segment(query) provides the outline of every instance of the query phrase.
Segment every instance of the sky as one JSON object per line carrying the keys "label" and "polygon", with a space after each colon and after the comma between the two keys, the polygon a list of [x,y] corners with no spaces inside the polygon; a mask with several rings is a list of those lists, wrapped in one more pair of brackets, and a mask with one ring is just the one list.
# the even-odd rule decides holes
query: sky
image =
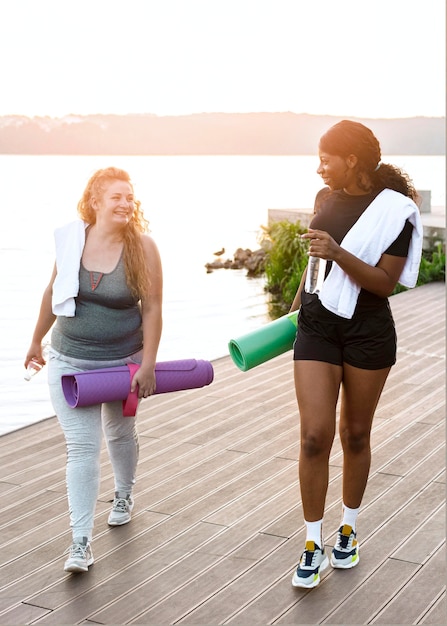
{"label": "sky", "polygon": [[418,116],[445,117],[445,0],[0,0],[0,116],[13,115],[62,117],[66,115],[149,113],[157,115],[180,115],[205,112],[265,112],[288,111],[311,114],[374,118],[393,118]]}

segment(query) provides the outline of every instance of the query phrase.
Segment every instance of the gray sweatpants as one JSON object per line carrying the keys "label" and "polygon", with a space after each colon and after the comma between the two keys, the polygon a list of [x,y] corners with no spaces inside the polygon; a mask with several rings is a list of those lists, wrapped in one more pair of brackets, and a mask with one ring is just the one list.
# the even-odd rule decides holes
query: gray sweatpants
{"label": "gray sweatpants", "polygon": [[67,357],[50,348],[48,368],[48,377],[51,401],[65,437],[67,450],[66,479],[69,510],[73,538],[87,537],[91,541],[94,523],[94,516],[100,481],[100,455],[103,431],[105,438],[114,476],[115,491],[130,494],[135,483],[138,458],[138,437],[136,429],[136,417],[123,417],[121,401],[100,404],[86,407],[72,408],[66,402],[61,383],[61,375],[76,372],[141,362],[141,352],[125,359],[109,361],[89,361]]}

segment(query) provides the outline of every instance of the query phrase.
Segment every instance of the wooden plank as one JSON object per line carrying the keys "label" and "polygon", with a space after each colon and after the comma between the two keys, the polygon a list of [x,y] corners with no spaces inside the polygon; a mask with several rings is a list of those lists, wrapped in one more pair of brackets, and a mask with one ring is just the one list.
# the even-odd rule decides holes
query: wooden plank
{"label": "wooden plank", "polygon": [[[208,574],[201,576],[200,595],[212,594],[214,588],[226,585],[229,577],[233,577],[246,570],[256,561],[260,559],[281,541],[277,538],[259,535],[254,537],[233,554],[220,562],[220,567],[206,570]],[[146,595],[138,594],[139,599],[138,606],[140,612],[136,613],[132,607],[132,622],[138,624],[157,624],[162,617],[157,617],[157,611],[145,610],[144,606],[157,601],[160,596],[164,596],[172,590],[173,585],[181,584],[185,582],[183,578],[179,581],[174,581],[170,572],[167,583],[160,589],[157,584],[158,581],[151,581]],[[178,602],[173,607],[176,614],[175,621],[178,622],[178,616],[182,614],[184,605],[188,611],[196,601],[196,596],[184,592]],[[118,617],[126,615],[125,602],[121,602],[121,607],[115,605],[114,610],[108,613],[109,619],[113,617],[119,609]],[[94,614],[90,618],[102,621],[104,614]],[[208,618],[207,624],[213,624],[217,622],[216,616]],[[186,569],[185,575],[186,581],[190,570]],[[162,618],[164,623],[171,623],[166,621],[166,614]]]}
{"label": "wooden plank", "polygon": [[[424,624],[436,626],[443,625],[447,623],[447,611],[446,590],[445,585],[443,591],[432,606],[428,607],[428,609],[423,608],[423,613],[417,623],[420,624]],[[427,603],[423,602],[424,606]]]}
{"label": "wooden plank", "polygon": [[[32,598],[41,594],[48,594],[53,598],[53,602],[67,602],[86,589],[93,588],[102,580],[112,576],[128,563],[139,559],[141,555],[154,549],[176,534],[172,527],[165,528],[159,524],[166,518],[160,514],[146,513],[140,515],[127,526],[110,529],[105,525],[103,531],[98,533],[93,544],[95,563],[87,576],[67,576],[62,569],[64,558],[63,553],[68,544],[67,533],[51,535],[45,543],[30,545],[26,551],[17,553],[17,559],[10,563],[6,571],[2,570],[3,583],[0,598],[0,619],[9,603],[16,604],[18,598],[22,598],[28,603],[32,604]],[[134,544],[138,544],[138,548],[133,549]],[[165,535],[159,529],[165,530]],[[100,564],[105,562],[105,568]]]}
{"label": "wooden plank", "polygon": [[[294,552],[298,557],[304,544],[303,532],[298,533],[299,539],[295,550],[288,544],[295,543],[294,539],[278,549],[275,556],[269,557],[269,579],[264,572],[258,574],[256,565],[249,574],[258,582],[257,596],[251,599],[241,611],[234,614],[230,622],[242,624],[256,623],[261,605],[265,623],[304,624],[317,623],[339,604],[351,615],[353,605],[350,601],[350,594],[363,580],[367,581],[369,577],[380,565],[380,559],[385,560],[393,554],[393,545],[411,534],[415,511],[419,517],[421,509],[429,517],[431,510],[431,498],[435,496],[440,497],[441,488],[434,494],[429,487],[420,494],[421,500],[409,499],[406,485],[399,481],[388,492],[386,502],[389,510],[383,510],[384,498],[366,504],[361,513],[359,521],[360,554],[361,564],[356,568],[347,572],[331,571],[323,573],[323,581],[318,589],[318,600],[316,604],[312,592],[304,590],[292,590],[290,583],[293,567],[289,557]],[[427,479],[434,474],[433,465],[434,458],[430,458],[414,472],[420,487],[434,484]],[[325,516],[325,528],[338,528],[341,510],[331,508]],[[343,577],[343,586],[334,583],[334,575],[339,577],[340,573]],[[334,544],[330,540],[335,534],[325,536],[329,549]],[[339,622],[329,619],[329,623],[344,623],[344,618]],[[276,601],[279,593],[283,599],[280,603]],[[239,580],[239,585],[244,589],[244,582]],[[195,615],[190,615],[193,624]],[[285,584],[288,590],[282,589]],[[355,623],[365,623],[360,620]],[[392,584],[390,592],[394,589]]]}
{"label": "wooden plank", "polygon": [[[131,524],[116,528],[107,527],[107,517],[113,492],[113,475],[104,445],[101,452],[101,485],[95,517],[94,564],[87,575],[73,576],[63,573],[63,553],[70,541],[65,488],[65,442],[55,417],[0,437],[0,490],[3,504],[0,514],[0,544],[3,562],[0,571],[0,624],[120,623],[147,624],[198,623],[268,624],[353,623],[353,605],[362,623],[439,623],[446,610],[442,552],[446,545],[443,512],[445,500],[445,364],[444,339],[445,286],[431,284],[391,298],[398,334],[398,363],[393,367],[379,405],[372,432],[373,462],[358,524],[361,559],[359,567],[349,572],[325,571],[322,583],[315,591],[296,590],[289,583],[305,541],[297,473],[300,429],[293,384],[292,351],[247,372],[240,372],[227,356],[214,362],[215,380],[208,388],[155,396],[143,402],[139,413],[140,451],[135,508]],[[330,460],[330,478],[324,524],[325,540],[330,551],[341,516],[341,445],[336,436]],[[432,572],[441,573],[433,586]]]}
{"label": "wooden plank", "polygon": [[[399,590],[370,623],[377,624],[399,624],[404,613],[409,623],[418,624],[427,609],[421,611],[421,607],[427,607],[435,606],[445,591],[446,570],[445,551],[445,507],[440,507],[437,513],[424,524],[422,531],[417,532],[404,544],[405,554],[402,548],[393,556],[399,566],[405,561],[421,565]],[[407,548],[411,548],[411,552],[407,553]],[[444,612],[446,607],[444,595]]]}

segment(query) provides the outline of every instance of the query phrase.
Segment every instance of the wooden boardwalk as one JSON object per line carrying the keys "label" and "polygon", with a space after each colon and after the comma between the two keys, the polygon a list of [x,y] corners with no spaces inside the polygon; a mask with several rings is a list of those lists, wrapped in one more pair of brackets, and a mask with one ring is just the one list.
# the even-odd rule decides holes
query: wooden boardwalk
{"label": "wooden boardwalk", "polygon": [[[64,479],[66,449],[55,417],[0,437],[0,555],[0,625],[48,624],[167,624],[263,626],[269,624],[446,624],[445,561],[445,284],[434,283],[391,297],[398,333],[398,363],[392,370],[377,411],[372,435],[373,457],[371,473],[358,524],[361,557],[359,567],[346,571],[327,569],[319,587],[307,591],[292,588],[291,577],[305,541],[297,476],[299,429],[290,352],[245,373],[239,371],[228,356],[214,362],[215,381],[207,388],[152,397],[143,403],[139,420],[141,450],[133,520],[126,527],[108,528],[107,516],[113,491],[111,469],[104,450],[93,547],[96,561],[87,574],[71,575],[63,573],[63,553],[70,542]],[[331,470],[324,529],[327,545],[332,547],[341,516],[341,450],[337,437],[331,455]]]}

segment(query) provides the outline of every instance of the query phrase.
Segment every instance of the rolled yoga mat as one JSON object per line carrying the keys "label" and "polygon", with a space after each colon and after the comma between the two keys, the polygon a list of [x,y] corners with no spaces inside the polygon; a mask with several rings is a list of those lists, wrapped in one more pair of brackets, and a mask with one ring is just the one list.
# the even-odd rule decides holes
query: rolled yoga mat
{"label": "rolled yoga mat", "polygon": [[[140,366],[133,364],[116,367],[92,370],[63,375],[61,379],[64,395],[68,405],[72,408],[123,400],[123,416],[135,416],[138,403],[138,391],[131,393],[130,390],[132,378]],[[204,360],[187,359],[183,360],[161,362],[157,363],[155,368],[156,384],[155,394],[198,388],[209,384],[213,381],[214,375],[212,364]]]}
{"label": "rolled yoga mat", "polygon": [[228,345],[230,356],[237,367],[243,371],[246,371],[275,357],[291,349],[295,339],[297,328],[297,318],[298,312],[296,311],[279,318],[245,335],[235,339],[230,340]]}

